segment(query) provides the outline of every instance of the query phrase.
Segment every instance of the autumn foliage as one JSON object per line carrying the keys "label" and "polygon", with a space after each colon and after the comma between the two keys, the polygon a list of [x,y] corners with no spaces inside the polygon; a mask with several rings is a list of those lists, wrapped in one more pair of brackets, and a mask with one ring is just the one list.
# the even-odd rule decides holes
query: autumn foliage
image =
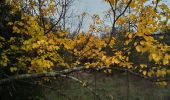
{"label": "autumn foliage", "polygon": [[[83,67],[88,70],[93,69],[98,70],[103,69],[110,73],[113,70],[120,69],[156,82],[161,85],[167,85],[166,81],[170,74],[170,45],[163,40],[168,33],[167,32],[170,28],[169,20],[170,18],[170,10],[166,4],[160,0],[104,0],[111,8],[109,13],[113,21],[113,25],[104,28],[99,26],[106,24],[98,15],[94,15],[93,18],[94,23],[89,26],[89,30],[86,32],[80,32],[76,34],[73,33],[64,28],[58,28],[59,22],[63,20],[64,14],[60,15],[63,17],[58,16],[58,21],[54,22],[50,22],[50,17],[60,9],[59,6],[63,4],[63,9],[67,0],[47,0],[28,0],[28,3],[23,0],[10,0],[10,2],[5,2],[11,7],[9,12],[11,16],[18,14],[19,18],[15,20],[11,18],[10,20],[6,21],[7,30],[12,30],[5,33],[1,30],[0,37],[0,71],[3,72],[11,77],[13,76],[25,74],[43,73],[54,72],[60,69],[60,70]],[[7,78],[4,77],[0,77],[0,81]],[[137,59],[140,57],[144,57],[144,59]],[[86,16],[85,13],[80,16]],[[56,4],[57,1],[60,4]],[[133,57],[137,55],[137,58]]]}

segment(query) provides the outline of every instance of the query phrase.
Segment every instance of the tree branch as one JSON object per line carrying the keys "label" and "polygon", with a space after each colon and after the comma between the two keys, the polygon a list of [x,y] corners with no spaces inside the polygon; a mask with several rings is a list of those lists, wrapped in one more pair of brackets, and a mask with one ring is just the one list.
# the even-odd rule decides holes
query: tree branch
{"label": "tree branch", "polygon": [[62,9],[58,19],[46,32],[44,33],[46,34],[53,30],[55,26],[59,24],[59,23],[62,19],[64,16],[66,12],[64,8],[68,5],[65,5],[63,1],[62,2]]}
{"label": "tree branch", "polygon": [[125,13],[130,4],[131,4],[132,0],[130,0],[121,14],[119,15],[118,16],[115,20],[115,22]]}
{"label": "tree branch", "polygon": [[[36,78],[49,77],[54,77],[58,76],[67,75],[74,72],[85,70],[90,70],[90,69],[86,69],[86,67],[84,66],[80,66],[82,67],[76,67],[68,69],[67,69],[61,71],[57,71],[42,73],[26,74],[19,75],[15,76],[13,76],[3,79],[0,80],[0,85],[1,85],[15,81],[19,80],[28,79]],[[91,68],[91,69],[100,70],[104,70],[108,69],[117,70],[126,71],[132,74],[133,75],[138,76],[147,80],[158,82],[159,81],[169,81],[170,79],[170,77],[162,78],[155,77],[151,77],[145,76],[140,73],[133,71],[135,70],[129,69],[128,69],[117,67],[114,65],[110,66],[109,68],[105,66],[104,66],[101,68]]]}
{"label": "tree branch", "polygon": [[78,71],[85,69],[85,67],[74,67],[76,68],[66,69],[62,71],[56,71],[52,72],[40,73],[29,74],[25,74],[14,76],[13,76],[3,79],[0,80],[0,85],[7,83],[9,83],[13,81],[25,79],[37,78],[46,77],[54,77],[58,76],[62,74],[68,74]]}

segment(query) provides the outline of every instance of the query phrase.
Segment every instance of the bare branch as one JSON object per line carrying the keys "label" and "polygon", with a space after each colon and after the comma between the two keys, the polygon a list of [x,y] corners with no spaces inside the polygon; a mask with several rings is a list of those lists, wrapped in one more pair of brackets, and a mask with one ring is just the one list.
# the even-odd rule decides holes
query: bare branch
{"label": "bare branch", "polygon": [[44,33],[46,34],[53,30],[54,27],[59,24],[59,22],[63,19],[61,18],[65,17],[66,9],[65,9],[67,5],[66,4],[65,2],[67,1],[63,2],[65,1],[62,1],[62,6],[61,4],[62,8],[62,9],[58,19],[55,23],[56,24],[54,24],[49,28],[51,29],[49,29]]}
{"label": "bare branch", "polygon": [[108,44],[109,44],[112,38],[113,34],[113,32],[117,33],[115,25],[117,21],[126,11],[130,4],[131,4],[132,0],[129,0],[129,1],[124,9],[122,13],[120,13],[116,18],[116,10],[115,12],[116,8],[117,3],[116,1],[115,8],[115,9],[114,9],[112,4],[111,4],[110,0],[108,0],[109,3],[114,15],[112,26],[112,28],[110,34],[110,38]]}
{"label": "bare branch", "polygon": [[[80,66],[82,67],[76,67],[68,69],[63,70],[61,71],[57,71],[42,73],[26,74],[19,75],[15,76],[13,76],[3,79],[0,80],[0,85],[2,85],[6,83],[10,83],[10,82],[19,80],[28,79],[36,78],[49,77],[53,77],[67,75],[74,72],[85,70],[90,70],[90,69],[86,69],[85,66]],[[105,66],[104,66],[101,68],[91,68],[91,69],[98,70],[104,70],[108,69],[117,70],[126,71],[133,75],[138,76],[147,80],[158,82],[156,81],[169,81],[170,79],[170,77],[160,78],[156,77],[152,77],[144,76],[143,74],[136,72],[135,71],[131,69],[127,69],[118,67],[115,66],[117,65],[113,65],[109,67],[109,68]]]}
{"label": "bare branch", "polygon": [[157,7],[160,0],[156,0],[156,5],[154,9],[156,11],[157,11]]}
{"label": "bare branch", "polygon": [[118,16],[115,21],[117,21],[126,11],[130,4],[131,4],[132,0],[130,0],[121,14],[119,15]]}
{"label": "bare branch", "polygon": [[72,73],[76,71],[79,71],[85,69],[85,67],[74,67],[76,68],[66,69],[62,71],[56,71],[43,73],[39,73],[29,74],[25,74],[14,76],[8,78],[2,79],[0,81],[0,85],[7,83],[9,83],[13,81],[25,79],[37,78],[48,77],[54,77],[58,76],[62,74],[67,74]]}
{"label": "bare branch", "polygon": [[44,32],[45,34],[46,30],[44,19],[44,16],[42,12],[42,4],[41,0],[38,0],[38,7],[40,15],[40,22],[42,22]]}
{"label": "bare branch", "polygon": [[[114,15],[113,21],[114,19],[113,23],[115,20],[116,12],[114,8],[113,9],[113,5],[112,5],[110,0],[108,0],[109,4]],[[115,7],[116,9],[116,6]]]}

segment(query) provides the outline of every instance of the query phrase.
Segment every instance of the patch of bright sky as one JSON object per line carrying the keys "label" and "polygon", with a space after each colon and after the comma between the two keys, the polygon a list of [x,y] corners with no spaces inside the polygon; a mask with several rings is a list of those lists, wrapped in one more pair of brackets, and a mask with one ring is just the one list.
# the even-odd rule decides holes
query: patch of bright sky
{"label": "patch of bright sky", "polygon": [[100,15],[98,16],[103,17],[105,13],[103,12],[105,12],[109,9],[109,5],[105,2],[103,1],[105,0],[76,0],[76,2],[75,2],[73,7],[75,11],[76,9],[77,14],[80,14],[84,12],[88,13],[88,18],[87,16],[84,22],[85,22],[83,29],[84,27],[84,29],[82,30],[87,31],[88,27],[88,25],[89,25],[91,21],[91,17],[89,17],[95,14]]}
{"label": "patch of bright sky", "polygon": [[[75,11],[76,9],[77,14],[81,14],[82,12],[86,12],[90,15],[92,16],[93,14],[97,14],[101,16],[99,17],[103,17],[105,13],[104,12],[108,10],[110,8],[109,3],[108,5],[105,1],[104,3],[104,0],[76,0],[76,1],[73,7],[74,9]],[[86,18],[85,23],[84,30],[87,30],[88,28],[88,26],[90,22],[90,20],[89,20],[90,18]],[[170,8],[170,0],[163,0],[163,2],[165,2]]]}
{"label": "patch of bright sky", "polygon": [[104,11],[108,10],[109,7],[107,3],[106,5],[106,1],[105,3],[104,0],[78,0],[79,4],[78,6],[81,6],[78,8],[82,8],[82,10],[85,9],[83,10],[90,14],[97,14],[102,15]]}

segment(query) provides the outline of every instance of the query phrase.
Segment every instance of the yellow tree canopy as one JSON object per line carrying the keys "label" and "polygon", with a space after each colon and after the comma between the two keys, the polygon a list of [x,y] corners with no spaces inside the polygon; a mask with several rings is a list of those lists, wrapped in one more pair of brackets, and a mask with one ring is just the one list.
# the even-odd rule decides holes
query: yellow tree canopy
{"label": "yellow tree canopy", "polygon": [[[170,24],[168,23],[170,18],[170,10],[167,5],[160,0],[104,0],[110,4],[111,10],[110,10],[113,21],[113,26],[104,29],[100,27],[104,24],[104,21],[100,19],[100,17],[96,15],[94,17],[94,23],[89,27],[89,31],[85,32],[80,32],[73,36],[73,33],[69,32],[65,28],[61,29],[58,28],[54,29],[58,24],[65,15],[64,11],[67,4],[66,0],[65,1],[59,0],[29,0],[26,3],[25,0],[12,0],[8,3],[11,5],[12,9],[9,13],[14,14],[19,12],[21,18],[17,20],[12,20],[8,22],[8,27],[13,31],[7,34],[14,34],[13,36],[6,38],[4,36],[0,36],[0,49],[2,49],[0,55],[0,67],[5,68],[15,75],[15,74],[20,75],[21,70],[24,74],[43,73],[52,72],[56,70],[56,68],[69,69],[73,68],[75,69],[81,66],[86,69],[112,69],[116,68],[131,72],[141,76],[145,78],[152,79],[159,82],[164,82],[159,84],[165,85],[164,79],[168,77],[170,73],[170,69],[168,68],[170,57],[170,46],[156,38],[153,36],[161,34],[160,38],[164,38],[165,31],[170,29]],[[47,19],[55,13],[60,13],[58,17],[58,21],[52,23]],[[136,55],[140,57],[141,55],[146,56],[145,62],[139,60],[137,64],[132,57],[132,55]],[[104,37],[92,34],[94,33],[99,33],[104,32],[108,33]],[[124,41],[119,40],[118,35],[123,34]],[[24,10],[24,5],[26,7]],[[58,10],[62,10],[58,12]],[[85,16],[84,14],[81,16]]]}

